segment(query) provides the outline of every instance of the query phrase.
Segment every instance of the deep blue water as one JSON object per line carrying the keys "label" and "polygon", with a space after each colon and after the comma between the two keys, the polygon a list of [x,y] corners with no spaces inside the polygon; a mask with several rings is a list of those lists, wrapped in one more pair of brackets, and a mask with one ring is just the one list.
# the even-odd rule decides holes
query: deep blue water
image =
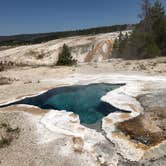
{"label": "deep blue water", "polygon": [[103,102],[99,99],[103,96],[108,92],[115,89],[123,85],[116,84],[112,84],[98,83],[100,84],[81,85],[77,86],[63,87],[57,88],[47,91],[47,92],[37,96],[33,97],[28,97],[22,100],[6,105],[0,106],[3,107],[8,106],[16,104],[25,104],[37,106],[43,109],[49,109],[64,110],[68,111],[73,112],[79,115],[81,123],[84,124],[93,124],[100,120],[105,116],[106,116],[112,112],[119,111],[123,111],[114,107],[107,103]]}

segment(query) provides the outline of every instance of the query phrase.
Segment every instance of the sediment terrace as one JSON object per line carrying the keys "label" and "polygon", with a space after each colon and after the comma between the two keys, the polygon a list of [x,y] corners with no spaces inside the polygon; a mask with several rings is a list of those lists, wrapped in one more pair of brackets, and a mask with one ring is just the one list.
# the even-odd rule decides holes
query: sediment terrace
{"label": "sediment terrace", "polygon": [[[1,92],[0,97],[1,104],[17,100],[27,96],[36,95],[49,89],[69,85],[85,85],[93,83],[125,83],[126,85],[108,93],[102,97],[103,101],[107,102],[120,109],[131,111],[131,114],[121,113],[113,113],[104,118],[102,122],[102,132],[97,132],[84,126],[80,125],[79,117],[71,112],[50,110],[50,111],[24,105],[19,105],[7,107],[0,110],[0,120],[4,123],[9,123],[12,129],[20,128],[19,136],[13,138],[10,144],[5,147],[0,149],[1,165],[5,166],[10,165],[12,166],[19,165],[22,160],[24,160],[23,166],[32,165],[51,165],[56,162],[58,166],[65,165],[98,165],[118,165],[122,166],[135,165],[152,165],[165,164],[165,153],[166,149],[165,136],[165,117],[166,107],[165,103],[166,89],[165,85],[166,79],[165,75],[157,76],[148,74],[136,73],[134,74],[121,72],[117,73],[106,73],[98,74],[102,68],[98,68],[94,67],[93,73],[87,74],[85,69],[82,73],[81,68],[68,68],[57,68],[46,70],[42,68],[40,70],[27,69],[20,71],[6,71],[9,77],[13,73],[16,78],[11,84],[1,86],[0,89]],[[20,75],[19,72],[25,72],[24,76]],[[3,127],[0,131],[5,135]],[[36,77],[33,76],[36,72]],[[28,73],[25,71],[32,71]]]}

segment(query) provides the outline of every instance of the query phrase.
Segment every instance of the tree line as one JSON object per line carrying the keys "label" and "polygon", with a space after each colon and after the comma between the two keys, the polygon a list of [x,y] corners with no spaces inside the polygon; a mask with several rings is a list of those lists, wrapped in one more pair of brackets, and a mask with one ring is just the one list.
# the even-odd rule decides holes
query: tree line
{"label": "tree line", "polygon": [[24,35],[6,36],[0,36],[0,46],[13,46],[31,44],[36,44],[49,41],[65,37],[79,36],[84,35],[93,35],[101,33],[107,33],[111,32],[127,30],[127,29],[131,29],[136,25],[127,24],[123,24],[125,25],[118,25],[99,27],[94,28],[79,30],[72,31],[56,32],[49,33],[35,34]]}
{"label": "tree line", "polygon": [[114,49],[113,53],[114,57],[118,57],[128,59],[135,59],[152,58],[158,56],[166,56],[166,18],[165,9],[163,5],[159,0],[155,0],[154,3],[150,3],[150,1],[148,0],[142,0],[141,9],[141,11],[139,15],[140,21],[135,27],[130,35],[126,33],[127,34],[123,34],[121,31],[117,39],[115,40],[114,45]]}

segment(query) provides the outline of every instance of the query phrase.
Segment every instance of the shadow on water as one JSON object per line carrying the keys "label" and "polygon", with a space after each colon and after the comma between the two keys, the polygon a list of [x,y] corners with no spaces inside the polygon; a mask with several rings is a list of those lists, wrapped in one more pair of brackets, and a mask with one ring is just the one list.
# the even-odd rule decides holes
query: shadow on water
{"label": "shadow on water", "polygon": [[32,97],[28,97],[24,99],[15,102],[0,106],[0,108],[18,104],[24,104],[37,106],[43,109],[65,110],[78,114],[80,118],[81,124],[89,125],[90,126],[99,123],[102,119],[104,117],[113,112],[123,112],[130,113],[130,111],[124,111],[120,109],[118,109],[114,107],[108,103],[101,101],[101,97],[105,95],[110,91],[111,91],[124,85],[126,84],[113,84],[99,83],[97,84],[81,85],[71,86],[56,88],[50,90],[44,93],[37,96]]}

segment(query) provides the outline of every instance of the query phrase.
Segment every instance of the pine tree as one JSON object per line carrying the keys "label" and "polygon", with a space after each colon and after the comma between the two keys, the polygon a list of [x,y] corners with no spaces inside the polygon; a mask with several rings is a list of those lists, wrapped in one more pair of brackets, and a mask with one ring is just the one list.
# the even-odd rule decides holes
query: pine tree
{"label": "pine tree", "polygon": [[163,19],[165,16],[165,11],[164,6],[162,6],[161,2],[158,0],[156,0],[154,4],[151,9],[151,15],[152,19],[154,22],[159,19]]}
{"label": "pine tree", "polygon": [[69,47],[65,44],[64,43],[62,50],[63,51],[59,53],[59,58],[57,64],[58,65],[72,65],[76,64],[77,61],[74,59],[73,58],[71,55],[71,52]]}
{"label": "pine tree", "polygon": [[125,47],[125,44],[126,40],[125,42],[125,37],[122,32],[120,32],[119,37],[119,50],[118,48],[119,54],[123,55],[121,54],[123,54],[123,51]]}
{"label": "pine tree", "polygon": [[151,15],[153,23],[152,25],[154,37],[156,43],[161,50],[161,54],[162,54],[166,56],[166,20],[165,11],[164,7],[159,0],[156,0],[153,7],[152,7],[151,11]]}
{"label": "pine tree", "polygon": [[118,45],[119,42],[117,38],[116,38],[113,45],[113,49],[118,49],[119,46]]}
{"label": "pine tree", "polygon": [[127,31],[125,34],[125,38],[124,36],[125,40],[126,40],[130,39],[129,38]]}
{"label": "pine tree", "polygon": [[141,13],[138,15],[141,20],[140,25],[142,29],[143,32],[150,32],[152,31],[151,22],[151,5],[149,0],[142,0],[141,7]]}

